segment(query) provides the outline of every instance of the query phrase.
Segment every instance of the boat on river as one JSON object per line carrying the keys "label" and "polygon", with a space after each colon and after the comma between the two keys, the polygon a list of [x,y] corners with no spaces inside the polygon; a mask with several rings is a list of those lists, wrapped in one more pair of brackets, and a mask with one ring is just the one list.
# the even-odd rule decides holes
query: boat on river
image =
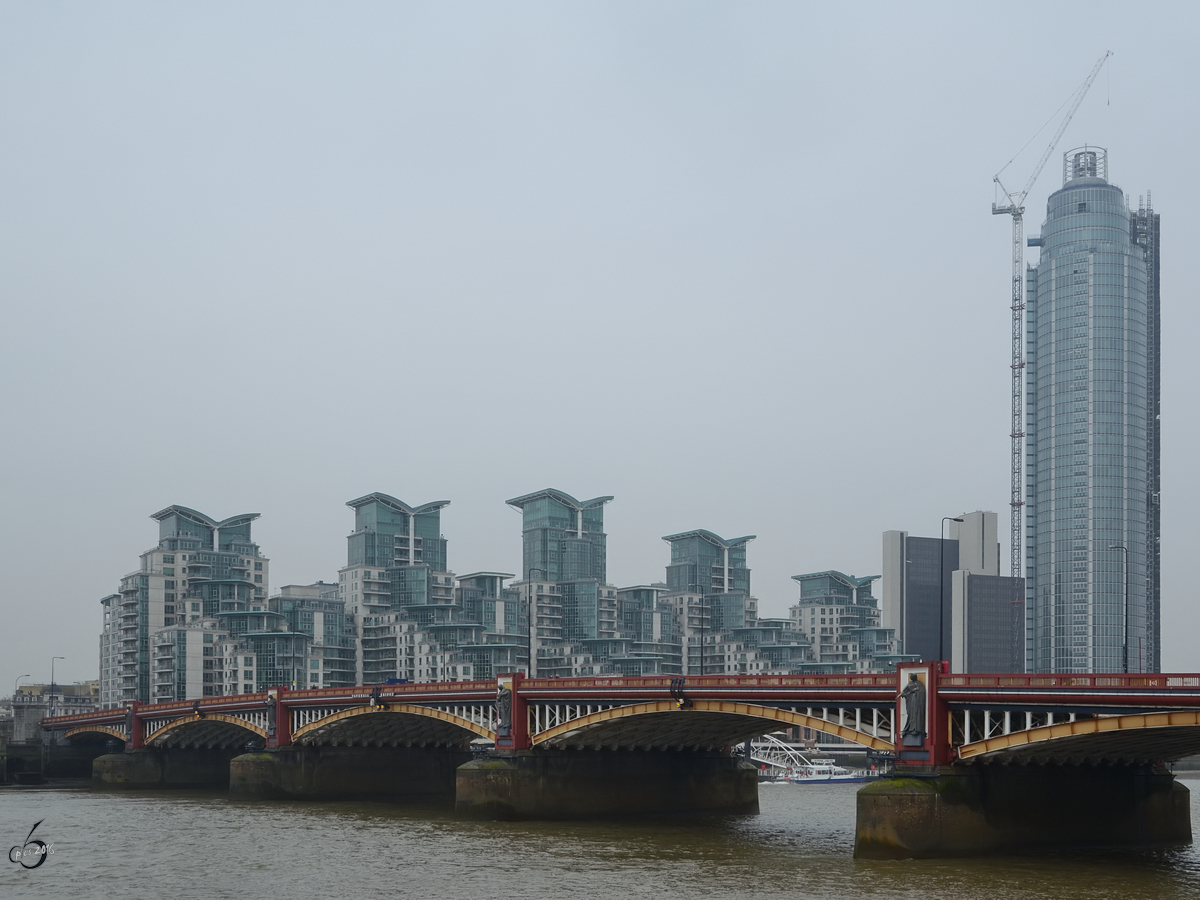
{"label": "boat on river", "polygon": [[791,768],[785,779],[791,784],[837,783],[864,783],[873,777],[865,771],[849,769],[838,765],[831,759],[818,759],[814,758],[802,765]]}
{"label": "boat on river", "polygon": [[765,735],[750,743],[747,756],[760,766],[759,783],[767,784],[863,783],[878,777],[879,772],[851,769],[838,765],[834,759],[812,755],[796,745],[786,743],[771,735]]}

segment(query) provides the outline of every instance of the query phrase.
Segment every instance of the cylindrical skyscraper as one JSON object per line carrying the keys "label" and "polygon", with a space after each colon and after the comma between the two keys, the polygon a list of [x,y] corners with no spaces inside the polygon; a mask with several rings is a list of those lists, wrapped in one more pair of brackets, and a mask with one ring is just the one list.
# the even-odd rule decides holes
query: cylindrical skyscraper
{"label": "cylindrical skyscraper", "polygon": [[1108,182],[1107,152],[1087,146],[1064,155],[1064,186],[1049,197],[1042,235],[1029,243],[1041,247],[1040,261],[1027,272],[1026,342],[1026,516],[1025,521],[1027,669],[1032,672],[1108,672],[1145,671],[1154,665],[1147,624],[1148,422],[1151,414],[1148,389],[1148,303],[1146,259],[1122,191]]}

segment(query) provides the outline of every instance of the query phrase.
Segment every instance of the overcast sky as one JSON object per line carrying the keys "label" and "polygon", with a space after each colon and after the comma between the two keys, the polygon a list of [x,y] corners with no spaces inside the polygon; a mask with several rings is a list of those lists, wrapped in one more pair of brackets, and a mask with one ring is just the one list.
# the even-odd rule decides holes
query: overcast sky
{"label": "overcast sky", "polygon": [[[151,512],[180,503],[218,518],[258,511],[253,533],[271,562],[271,586],[336,579],[354,517],[345,501],[378,490],[413,504],[450,499],[441,517],[454,572],[520,569],[520,517],[504,500],[550,486],[584,499],[607,493],[608,573],[617,586],[663,579],[669,533],[702,527],[728,537],[756,533],[748,557],[763,614],[784,615],[797,594],[791,575],[832,568],[858,575],[879,573],[883,530],[936,536],[941,517],[979,508],[998,511],[1006,554],[1009,448],[1009,218],[991,215],[992,177],[1057,111],[1107,48],[1115,51],[1027,200],[1027,232],[1038,233],[1047,195],[1061,185],[1061,151],[1089,142],[1111,148],[1111,177],[1132,200],[1150,188],[1163,223],[1163,584],[1165,669],[1200,671],[1199,616],[1189,572],[1200,489],[1195,460],[1198,308],[1188,262],[1199,247],[1197,5],[696,3],[498,4],[268,3],[214,4],[1,2],[0,23],[0,299],[3,329],[0,468],[0,695],[22,674],[71,681],[97,677],[100,601],[158,540]],[[1010,167],[1012,187],[1023,185],[1053,133],[1052,123]]]}

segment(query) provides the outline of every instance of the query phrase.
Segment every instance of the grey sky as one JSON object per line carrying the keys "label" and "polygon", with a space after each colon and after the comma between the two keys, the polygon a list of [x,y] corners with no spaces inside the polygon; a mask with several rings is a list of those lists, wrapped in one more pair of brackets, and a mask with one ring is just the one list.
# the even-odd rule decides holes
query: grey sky
{"label": "grey sky", "polygon": [[[552,485],[582,498],[613,493],[606,515],[610,581],[622,585],[662,579],[669,551],[660,536],[701,526],[726,536],[758,534],[748,556],[764,614],[783,614],[797,594],[790,575],[828,568],[877,574],[883,529],[935,536],[941,515],[995,509],[1007,536],[1009,355],[1008,218],[991,216],[992,176],[1058,108],[1107,48],[1115,51],[1058,149],[1091,143],[1111,148],[1111,177],[1133,200],[1149,188],[1163,220],[1164,667],[1200,671],[1190,567],[1200,497],[1194,407],[1200,315],[1188,277],[1198,234],[1197,6],[1190,4],[641,4],[76,4],[2,2],[0,9],[0,305],[3,328],[0,695],[24,672],[48,681],[51,655],[62,681],[96,677],[100,604],[158,537],[149,513],[176,502],[218,517],[260,511],[254,533],[272,564],[272,586],[336,579],[353,517],[344,501],[378,489],[412,503],[451,499],[442,521],[454,571],[519,570],[520,520],[504,499]],[[1036,233],[1062,170],[1057,151],[1027,201],[1027,231]],[[1013,187],[1028,177],[1052,127],[1011,167]]]}

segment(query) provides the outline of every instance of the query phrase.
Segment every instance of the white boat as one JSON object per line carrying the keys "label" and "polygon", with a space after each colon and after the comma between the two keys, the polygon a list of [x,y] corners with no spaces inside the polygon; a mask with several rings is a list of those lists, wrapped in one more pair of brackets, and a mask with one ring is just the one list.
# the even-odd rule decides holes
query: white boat
{"label": "white boat", "polygon": [[776,783],[862,783],[876,776],[872,773],[840,767],[832,758],[806,756],[796,745],[786,743],[771,735],[765,735],[750,743],[749,758],[760,765],[760,784]]}
{"label": "white boat", "polygon": [[829,783],[859,783],[866,782],[870,776],[865,772],[848,769],[838,765],[833,760],[813,758],[804,764],[792,768],[788,773],[787,781],[794,784]]}

